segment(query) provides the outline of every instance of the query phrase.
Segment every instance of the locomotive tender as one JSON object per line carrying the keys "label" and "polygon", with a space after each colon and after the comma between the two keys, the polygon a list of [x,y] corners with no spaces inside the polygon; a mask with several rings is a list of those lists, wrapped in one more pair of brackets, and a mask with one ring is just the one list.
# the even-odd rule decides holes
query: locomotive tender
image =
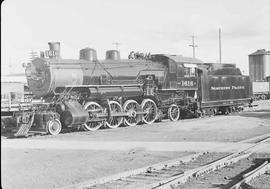
{"label": "locomotive tender", "polygon": [[29,88],[35,97],[42,99],[42,103],[36,104],[28,111],[19,111],[14,114],[17,119],[18,128],[17,136],[26,134],[30,128],[43,130],[56,136],[64,127],[82,127],[86,130],[93,131],[105,126],[111,128],[116,128],[123,124],[130,126],[137,125],[140,121],[149,124],[165,118],[175,121],[186,115],[200,116],[206,114],[228,113],[235,110],[250,101],[250,82],[248,76],[243,76],[238,68],[233,64],[226,64],[204,63],[197,59],[174,55],[155,54],[149,59],[121,59],[118,51],[113,50],[107,51],[105,60],[97,60],[96,50],[88,48],[82,49],[78,60],[62,59],[60,55],[60,43],[49,43],[50,49],[47,53],[49,57],[45,58],[44,54],[27,65],[25,71]]}

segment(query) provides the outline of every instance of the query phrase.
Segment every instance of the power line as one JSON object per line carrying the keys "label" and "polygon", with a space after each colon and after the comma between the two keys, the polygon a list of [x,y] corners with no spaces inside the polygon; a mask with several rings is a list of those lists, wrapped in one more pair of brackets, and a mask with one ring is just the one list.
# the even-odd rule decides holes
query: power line
{"label": "power line", "polygon": [[195,36],[193,35],[191,36],[192,40],[192,45],[188,45],[191,46],[193,49],[193,58],[195,58],[195,48],[199,46],[195,45],[195,41],[194,40]]}

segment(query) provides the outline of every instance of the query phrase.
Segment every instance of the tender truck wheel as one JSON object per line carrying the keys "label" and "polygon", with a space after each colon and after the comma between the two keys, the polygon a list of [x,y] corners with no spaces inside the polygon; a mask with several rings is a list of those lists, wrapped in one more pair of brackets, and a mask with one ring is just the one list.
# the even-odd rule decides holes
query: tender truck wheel
{"label": "tender truck wheel", "polygon": [[168,116],[171,121],[177,121],[179,119],[180,115],[180,110],[178,106],[174,104],[170,106],[168,110]]}

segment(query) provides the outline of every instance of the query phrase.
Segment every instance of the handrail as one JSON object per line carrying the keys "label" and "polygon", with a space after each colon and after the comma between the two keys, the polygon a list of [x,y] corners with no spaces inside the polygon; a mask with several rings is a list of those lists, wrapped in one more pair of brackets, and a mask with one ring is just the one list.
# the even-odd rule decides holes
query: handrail
{"label": "handrail", "polygon": [[141,84],[123,84],[119,85],[66,85],[65,88],[70,88],[68,87],[77,88],[84,87],[89,88],[93,87],[94,88],[99,87],[97,88],[108,87],[137,87],[135,86],[140,87],[144,85]]}

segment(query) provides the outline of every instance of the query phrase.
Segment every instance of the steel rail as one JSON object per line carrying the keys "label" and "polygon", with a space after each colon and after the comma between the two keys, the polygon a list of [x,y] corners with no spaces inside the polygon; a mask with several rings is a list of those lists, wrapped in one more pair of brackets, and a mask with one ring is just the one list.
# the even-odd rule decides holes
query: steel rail
{"label": "steel rail", "polygon": [[243,178],[238,182],[231,187],[229,188],[232,189],[236,189],[240,188],[241,185],[245,183],[249,183],[248,182],[256,177],[261,175],[265,173],[269,170],[270,170],[270,163],[267,161],[266,160],[263,164],[251,171],[247,173],[242,176]]}

